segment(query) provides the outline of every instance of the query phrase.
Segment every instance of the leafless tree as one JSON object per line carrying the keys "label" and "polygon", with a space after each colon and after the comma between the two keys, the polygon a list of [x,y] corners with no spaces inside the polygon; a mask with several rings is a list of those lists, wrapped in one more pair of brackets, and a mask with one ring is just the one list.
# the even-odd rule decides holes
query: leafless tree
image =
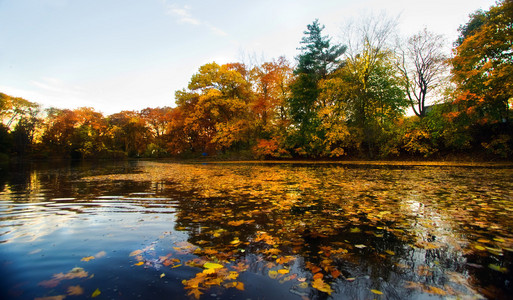
{"label": "leafless tree", "polygon": [[398,46],[398,53],[397,66],[403,80],[403,86],[411,106],[415,114],[420,117],[426,116],[427,99],[426,98],[428,94],[435,94],[442,84],[448,69],[447,60],[448,56],[444,52],[444,40],[443,36],[428,31],[425,29],[410,37],[406,42]]}

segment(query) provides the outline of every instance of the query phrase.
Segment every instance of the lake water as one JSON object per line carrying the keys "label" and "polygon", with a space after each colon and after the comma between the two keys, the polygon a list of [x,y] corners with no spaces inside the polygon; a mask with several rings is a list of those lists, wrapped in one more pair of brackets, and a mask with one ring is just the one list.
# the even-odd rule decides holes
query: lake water
{"label": "lake water", "polygon": [[219,299],[480,299],[511,299],[513,295],[513,165],[465,165],[394,163],[180,163],[147,161],[85,163],[5,166],[0,172],[0,298],[5,299]]}

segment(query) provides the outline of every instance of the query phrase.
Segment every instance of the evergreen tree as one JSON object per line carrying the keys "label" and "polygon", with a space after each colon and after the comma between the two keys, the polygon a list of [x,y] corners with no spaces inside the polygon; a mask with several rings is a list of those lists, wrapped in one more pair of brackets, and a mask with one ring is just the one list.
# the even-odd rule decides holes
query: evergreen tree
{"label": "evergreen tree", "polygon": [[298,64],[293,73],[297,76],[291,86],[291,96],[288,100],[293,127],[295,131],[291,135],[291,141],[292,147],[296,148],[298,153],[307,153],[312,155],[316,155],[316,141],[322,140],[323,133],[316,130],[319,124],[317,113],[322,106],[318,100],[320,92],[319,82],[324,79],[341,65],[339,58],[346,50],[346,46],[340,45],[331,45],[331,37],[322,34],[322,31],[325,27],[316,20],[308,26],[301,41],[302,46],[297,49],[302,51],[296,58]]}

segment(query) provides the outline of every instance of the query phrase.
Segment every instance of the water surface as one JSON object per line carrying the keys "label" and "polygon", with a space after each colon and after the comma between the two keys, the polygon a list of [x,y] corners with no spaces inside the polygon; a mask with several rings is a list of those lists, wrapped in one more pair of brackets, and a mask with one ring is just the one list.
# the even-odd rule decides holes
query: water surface
{"label": "water surface", "polygon": [[513,208],[513,167],[506,165],[464,165],[393,163],[210,163],[185,164],[140,161],[111,163],[82,163],[74,165],[21,165],[2,170],[0,177],[0,244],[1,296],[5,299],[195,299],[388,299],[487,298],[506,299],[512,296]]}

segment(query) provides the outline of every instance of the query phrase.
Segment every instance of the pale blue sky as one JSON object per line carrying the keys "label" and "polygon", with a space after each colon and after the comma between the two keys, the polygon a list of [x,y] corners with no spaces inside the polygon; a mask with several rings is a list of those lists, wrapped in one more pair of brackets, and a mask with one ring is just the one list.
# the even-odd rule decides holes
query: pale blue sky
{"label": "pale blue sky", "polygon": [[311,1],[299,0],[289,1],[271,0],[257,1],[231,0],[190,1],[152,0],[0,0],[0,92],[41,103],[46,107],[71,108],[90,106],[106,114],[127,110],[137,110],[148,107],[174,106],[174,91],[185,87],[192,76],[202,64],[214,61],[220,64],[242,60],[244,53],[272,59],[284,55],[293,62],[303,31],[316,18],[326,26],[326,33],[332,36],[334,41],[341,40],[342,28],[349,19],[368,14],[384,12],[391,17],[399,17],[399,32],[405,36],[414,33],[425,27],[429,30],[446,36],[449,45],[457,37],[457,27],[468,20],[468,14],[478,9],[487,9],[496,1],[490,0],[469,0],[393,1],[365,0]]}

